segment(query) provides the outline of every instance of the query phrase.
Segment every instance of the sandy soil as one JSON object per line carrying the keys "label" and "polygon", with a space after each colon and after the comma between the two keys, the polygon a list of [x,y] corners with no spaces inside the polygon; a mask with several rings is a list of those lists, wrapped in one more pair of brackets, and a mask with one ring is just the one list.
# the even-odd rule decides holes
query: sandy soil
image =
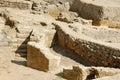
{"label": "sandy soil", "polygon": [[[0,67],[0,80],[63,80],[63,79],[51,73],[47,73],[33,69],[29,68],[25,66],[26,64],[26,59],[24,58],[19,57],[15,57],[15,53],[11,50],[14,50],[10,47],[0,47],[0,59],[2,58],[7,59],[7,62],[3,62],[6,63],[7,63],[8,66],[6,67]],[[1,57],[2,55],[6,54],[7,54],[7,56]],[[9,53],[9,57],[8,55]],[[10,58],[8,59],[6,58]]]}

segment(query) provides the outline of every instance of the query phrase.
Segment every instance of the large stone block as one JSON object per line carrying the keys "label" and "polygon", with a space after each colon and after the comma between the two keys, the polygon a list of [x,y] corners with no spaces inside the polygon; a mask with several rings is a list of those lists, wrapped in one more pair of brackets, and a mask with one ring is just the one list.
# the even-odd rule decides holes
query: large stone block
{"label": "large stone block", "polygon": [[55,69],[59,66],[60,61],[60,57],[57,56],[53,54],[48,50],[50,49],[48,49],[41,44],[39,44],[34,42],[30,42],[28,43],[27,52],[27,66],[41,71],[46,71],[44,72],[48,71],[51,71]]}
{"label": "large stone block", "polygon": [[119,28],[120,24],[120,23],[118,23],[120,20],[120,1],[118,0],[115,1],[111,0],[107,1],[109,0],[85,0],[87,1],[83,0],[78,0],[74,1],[71,7],[71,10],[74,11],[78,12],[81,17],[88,19],[92,19],[93,21],[93,25],[102,25],[109,26],[115,28]]}

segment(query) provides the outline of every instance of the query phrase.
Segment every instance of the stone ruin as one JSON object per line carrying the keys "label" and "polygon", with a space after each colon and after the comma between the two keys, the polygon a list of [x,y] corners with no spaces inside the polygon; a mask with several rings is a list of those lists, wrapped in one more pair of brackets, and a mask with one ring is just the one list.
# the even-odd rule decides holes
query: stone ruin
{"label": "stone ruin", "polygon": [[111,68],[110,70],[110,68],[96,67],[83,67],[73,66],[73,69],[69,70],[65,69],[63,71],[63,76],[69,80],[89,80],[102,77],[107,76],[112,76],[120,73],[119,70],[115,69],[115,70]]}
{"label": "stone ruin", "polygon": [[[35,80],[41,79],[44,80],[102,80],[106,80],[110,79],[115,80],[119,80],[120,78],[120,29],[119,31],[120,25],[120,1],[118,0],[61,0],[0,0],[0,48],[1,46],[0,55],[0,68],[3,72],[8,71],[7,75],[11,74],[16,74],[16,72],[12,71],[14,68],[19,70],[20,66],[19,65],[23,65],[24,67],[20,69],[28,70],[28,68],[32,68],[33,71],[30,70],[30,73],[35,72],[34,74],[37,74],[36,70],[38,70],[40,75],[42,74],[41,70],[46,74],[42,76],[54,75],[55,76],[46,79],[42,78],[38,75],[38,76],[31,75],[27,80],[32,80],[29,78],[36,78]],[[3,78],[2,79],[0,75],[0,79],[8,80]],[[21,78],[17,78],[17,80],[21,80]],[[21,72],[19,73],[22,75],[24,74]],[[26,80],[25,76],[22,77]]]}

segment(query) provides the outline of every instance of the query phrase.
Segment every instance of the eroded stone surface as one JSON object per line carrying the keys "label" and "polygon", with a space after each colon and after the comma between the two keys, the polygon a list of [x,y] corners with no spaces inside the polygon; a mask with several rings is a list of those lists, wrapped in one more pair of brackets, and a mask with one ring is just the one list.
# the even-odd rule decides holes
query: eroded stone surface
{"label": "eroded stone surface", "polygon": [[[73,27],[68,25],[68,24],[61,23],[55,24],[57,30],[58,40],[58,44],[62,50],[71,51],[76,54],[77,54],[83,59],[87,62],[89,62],[93,64],[91,65],[102,66],[116,67],[120,68],[119,63],[120,65],[119,58],[119,49],[118,45],[114,45],[114,43],[113,41],[113,44],[111,40],[111,43],[107,42],[105,42],[99,39],[99,40],[97,40],[97,37],[101,38],[100,37],[99,35],[97,36],[97,35],[91,34],[94,33],[98,30],[97,29],[102,32],[105,33],[105,34],[101,35],[103,39],[103,35],[108,39],[110,38],[110,37],[108,38],[106,37],[108,37],[106,32],[109,31],[107,32],[111,31],[108,29],[105,30],[105,32],[101,30],[103,28],[97,28],[97,26],[94,30],[94,27],[93,30],[91,29],[92,31],[89,32],[92,32],[87,34],[84,32],[86,32],[88,28],[86,28],[86,31],[85,28],[86,26],[81,25],[80,27],[80,24]],[[95,36],[95,38],[88,38],[91,36]],[[112,35],[111,35],[111,39],[112,37],[113,39]],[[117,36],[118,38],[120,37],[118,36]],[[113,35],[115,36],[114,33]],[[119,30],[118,31],[119,33]],[[92,35],[89,35],[90,34]],[[113,40],[114,41],[114,38]],[[94,31],[95,30],[95,32]]]}
{"label": "eroded stone surface", "polygon": [[115,28],[119,28],[119,23],[120,25],[119,20],[120,22],[120,17],[118,17],[120,12],[119,11],[120,7],[119,5],[120,1],[118,0],[115,1],[111,0],[107,1],[109,0],[103,0],[105,1],[101,0],[85,0],[87,1],[81,0],[76,0],[78,1],[74,1],[72,5],[71,10],[78,12],[81,16],[88,19],[92,19],[93,20],[93,24],[96,25],[104,25]]}
{"label": "eroded stone surface", "polygon": [[[111,1],[103,0],[85,0],[87,1],[81,0],[6,0],[2,1],[0,1],[0,45],[1,45],[1,40],[7,43],[7,47],[9,46],[10,48],[4,48],[2,44],[0,49],[0,53],[9,53],[13,53],[12,60],[7,57],[10,55],[4,54],[0,55],[1,62],[0,69],[4,71],[1,72],[0,79],[3,80],[14,79],[19,80],[23,80],[25,79],[30,80],[34,78],[36,80],[42,79],[43,80],[57,80],[64,80],[55,76],[61,76],[60,72],[62,72],[64,68],[64,75],[65,75],[73,80],[77,80],[84,79],[89,79],[101,77],[106,76],[111,76],[114,80],[117,76],[119,79],[119,74],[114,76],[113,78],[113,74],[117,74],[117,70],[119,72],[119,69],[114,69],[116,68],[120,68],[120,49],[119,51],[120,43],[120,30],[116,29],[106,28],[106,26],[110,27],[119,28],[119,0],[109,0]],[[85,67],[83,66],[101,66],[114,67],[115,68],[94,67]],[[10,64],[10,69],[12,70],[6,72],[9,62]],[[71,66],[79,66],[82,65],[83,67],[78,67],[74,67],[74,70],[71,70]],[[99,26],[101,27],[92,26],[92,24],[101,25],[107,25],[105,26]],[[28,66],[32,67],[33,69],[29,69],[29,67],[26,67],[26,61]],[[21,59],[21,56],[27,57],[27,61],[26,58]],[[40,73],[41,71],[46,71],[46,73]],[[20,53],[20,56],[15,53]],[[69,11],[71,10],[76,11],[76,12]],[[35,69],[40,70],[36,72]],[[70,72],[68,71],[66,69],[70,69]],[[10,44],[8,46],[8,41]],[[85,18],[90,20],[83,19]],[[82,74],[81,76],[78,74]],[[107,79],[109,78],[104,78]],[[28,49],[27,48],[28,45]],[[28,54],[27,53],[28,50]]]}
{"label": "eroded stone surface", "polygon": [[34,43],[35,42],[30,42],[29,44],[28,42],[27,52],[28,50],[27,57],[27,66],[29,66],[29,67],[37,69],[41,71],[46,71],[44,72],[50,71],[59,67],[60,61],[60,57],[56,56],[50,52],[51,51],[47,48],[43,46],[45,45]]}
{"label": "eroded stone surface", "polygon": [[97,67],[76,67],[74,66],[72,70],[68,69],[69,70],[65,69],[63,71],[63,76],[68,80],[86,80],[99,78],[107,76],[112,76],[120,73],[120,70],[118,69],[109,68]]}

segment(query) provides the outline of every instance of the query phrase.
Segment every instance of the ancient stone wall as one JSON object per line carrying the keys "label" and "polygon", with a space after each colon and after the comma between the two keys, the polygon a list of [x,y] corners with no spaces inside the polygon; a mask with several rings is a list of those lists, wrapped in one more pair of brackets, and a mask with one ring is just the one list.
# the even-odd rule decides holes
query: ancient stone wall
{"label": "ancient stone wall", "polygon": [[31,7],[32,7],[30,2],[26,1],[9,1],[11,0],[8,1],[0,0],[0,7],[9,7],[13,8],[26,9],[31,9]]}
{"label": "ancient stone wall", "polygon": [[62,50],[64,50],[72,52],[76,54],[85,61],[91,63],[92,65],[99,66],[104,66],[115,67],[120,68],[120,57],[119,59],[120,55],[120,50],[115,48],[109,47],[102,44],[97,43],[92,41],[86,40],[79,38],[77,38],[66,32],[59,27],[55,28],[57,29],[58,40],[58,44]]}

